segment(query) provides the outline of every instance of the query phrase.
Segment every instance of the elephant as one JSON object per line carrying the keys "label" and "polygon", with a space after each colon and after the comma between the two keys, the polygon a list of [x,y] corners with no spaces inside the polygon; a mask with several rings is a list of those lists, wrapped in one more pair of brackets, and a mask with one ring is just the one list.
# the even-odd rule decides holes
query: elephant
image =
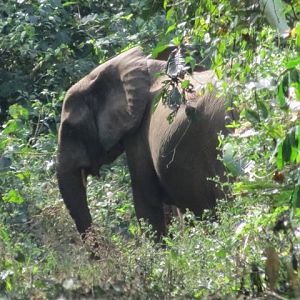
{"label": "elephant", "polygon": [[[100,65],[70,88],[67,92],[63,104],[58,139],[57,172],[58,184],[63,200],[82,238],[91,230],[92,220],[87,202],[86,189],[87,176],[98,176],[102,165],[111,163],[120,155],[125,152],[131,179],[134,206],[137,218],[149,222],[158,236],[163,236],[167,232],[164,211],[164,204],[173,205],[183,211],[187,209],[199,215],[206,209],[214,209],[217,199],[224,197],[223,193],[210,178],[217,176],[224,179],[225,167],[217,157],[221,154],[218,148],[218,133],[228,134],[226,123],[226,107],[224,99],[218,97],[215,91],[198,92],[209,82],[214,82],[214,73],[210,70],[191,74],[188,78],[194,87],[194,91],[187,95],[187,103],[181,104],[171,124],[167,119],[173,109],[159,101],[154,111],[153,103],[161,89],[165,76],[156,76],[165,70],[167,62],[148,58],[138,46],[120,54]],[[193,107],[195,117],[191,120],[187,115],[187,107]]]}

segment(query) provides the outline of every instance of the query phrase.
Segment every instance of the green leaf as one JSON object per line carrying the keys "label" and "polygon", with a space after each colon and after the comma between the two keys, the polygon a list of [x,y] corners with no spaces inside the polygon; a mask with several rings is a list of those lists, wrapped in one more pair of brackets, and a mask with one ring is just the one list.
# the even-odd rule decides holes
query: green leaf
{"label": "green leaf", "polygon": [[168,93],[169,83],[167,82],[155,97],[153,102],[152,103],[151,112],[154,113],[158,105],[160,100],[162,100],[162,103],[165,104],[167,100]]}
{"label": "green leaf", "polygon": [[300,100],[300,77],[298,81],[299,82],[294,82],[290,85],[295,88],[296,98],[299,102]]}
{"label": "green leaf", "polygon": [[216,252],[216,256],[219,258],[225,258],[227,253],[226,252],[223,248],[222,250],[220,250]]}
{"label": "green leaf", "polygon": [[180,45],[182,40],[182,36],[180,35],[177,36],[172,39],[172,42],[175,44],[173,45],[179,46]]}
{"label": "green leaf", "polygon": [[226,50],[226,44],[225,40],[221,40],[219,45],[219,49],[218,49],[220,54],[224,54]]}
{"label": "green leaf", "polygon": [[300,23],[299,21],[296,25],[295,29],[296,37],[296,49],[298,53],[299,55],[300,53]]}
{"label": "green leaf", "polygon": [[295,129],[295,136],[298,143],[297,150],[297,154],[296,163],[300,163],[300,126],[296,126]]}
{"label": "green leaf", "polygon": [[168,0],[164,0],[163,4],[163,8],[166,9],[168,4]]}
{"label": "green leaf", "polygon": [[215,56],[214,61],[215,66],[219,66],[223,64],[223,58],[221,54],[219,53]]}
{"label": "green leaf", "polygon": [[133,15],[132,13],[126,16],[122,16],[121,19],[123,19],[129,21],[132,19]]}
{"label": "green leaf", "polygon": [[66,7],[70,6],[75,5],[79,2],[76,1],[70,1],[63,3],[63,6]]}
{"label": "green leaf", "polygon": [[296,186],[293,193],[292,198],[292,202],[293,208],[300,208],[300,186]]}
{"label": "green leaf", "polygon": [[192,70],[194,69],[196,65],[196,61],[194,57],[190,56],[186,56],[185,59],[185,65],[190,66],[191,66]]}
{"label": "green leaf", "polygon": [[289,72],[290,83],[299,83],[300,78],[299,73],[299,71],[295,68],[293,69]]}
{"label": "green leaf", "polygon": [[260,113],[260,114],[265,120],[268,117],[269,113],[269,111],[267,105],[266,106],[265,102],[260,100],[259,102],[258,100],[258,106]]}
{"label": "green leaf", "polygon": [[283,155],[282,151],[283,153],[283,146],[282,148],[283,142],[281,142],[277,147],[276,163],[278,169],[282,169],[284,165]]}
{"label": "green leaf", "polygon": [[257,124],[260,120],[258,113],[256,111],[246,108],[245,111],[245,116],[247,120],[253,124]]}
{"label": "green leaf", "polygon": [[286,136],[286,137],[283,142],[282,149],[282,153],[283,159],[285,162],[289,162],[290,161],[291,153],[291,145],[289,137],[290,136]]}
{"label": "green leaf", "polygon": [[155,96],[153,103],[152,101],[151,111],[153,114],[156,110],[160,100],[162,97],[162,92],[159,93],[159,94]]}
{"label": "green leaf", "polygon": [[291,146],[291,149],[290,162],[295,163],[297,159],[298,150],[298,146],[299,140],[297,140],[297,131],[295,126],[289,134],[289,138]]}
{"label": "green leaf", "polygon": [[223,147],[223,162],[225,166],[234,177],[235,175],[235,177],[242,174],[242,168],[240,159],[236,156],[235,150],[233,146],[229,143],[226,143]]}
{"label": "green leaf", "polygon": [[223,75],[222,69],[218,67],[214,69],[214,70],[216,74],[218,79],[222,79]]}
{"label": "green leaf", "polygon": [[4,227],[0,227],[0,236],[3,241],[6,242],[6,243],[10,241],[10,238],[8,233],[5,229]]}
{"label": "green leaf", "polygon": [[287,110],[287,106],[284,92],[283,84],[282,81],[278,87],[277,96],[278,96],[278,100],[280,108],[285,110],[286,108]]}
{"label": "green leaf", "polygon": [[286,68],[290,69],[294,68],[300,64],[300,56],[291,60],[286,63]]}
{"label": "green leaf", "polygon": [[185,80],[181,82],[181,88],[185,89],[189,87],[190,83],[190,81],[189,80]]}
{"label": "green leaf", "polygon": [[19,128],[19,126],[17,120],[10,119],[7,123],[3,125],[4,131],[3,129],[3,133],[8,134],[15,133]]}
{"label": "green leaf", "polygon": [[24,198],[20,195],[18,191],[14,190],[10,190],[7,194],[3,195],[3,199],[5,202],[21,204],[24,202]]}
{"label": "green leaf", "polygon": [[170,22],[173,16],[173,10],[174,12],[173,7],[171,7],[167,12],[166,16],[166,20],[169,22]]}
{"label": "green leaf", "polygon": [[288,162],[293,163],[297,162],[299,145],[299,138],[298,140],[299,132],[299,126],[295,126],[297,127],[292,128],[286,136],[283,142],[282,143],[282,158],[284,162]]}
{"label": "green leaf", "polygon": [[152,58],[156,59],[155,58],[159,55],[158,54],[162,52],[170,46],[167,44],[162,44],[164,45],[159,45],[152,50]]}
{"label": "green leaf", "polygon": [[13,119],[20,119],[18,118],[28,119],[29,113],[27,109],[22,106],[18,104],[14,104],[9,107],[9,113]]}
{"label": "green leaf", "polygon": [[177,25],[175,24],[171,24],[173,25],[169,26],[166,32],[167,35],[169,33],[176,29]]}

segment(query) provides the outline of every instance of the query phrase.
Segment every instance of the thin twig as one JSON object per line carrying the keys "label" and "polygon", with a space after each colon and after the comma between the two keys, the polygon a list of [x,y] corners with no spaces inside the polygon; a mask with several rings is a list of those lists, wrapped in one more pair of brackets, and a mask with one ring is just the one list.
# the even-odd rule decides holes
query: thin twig
{"label": "thin twig", "polygon": [[173,150],[170,152],[173,152],[172,157],[170,161],[166,166],[168,169],[170,165],[174,160],[176,152],[176,150],[180,143],[190,127],[191,123],[191,121],[188,121],[188,125],[182,135],[179,139]]}

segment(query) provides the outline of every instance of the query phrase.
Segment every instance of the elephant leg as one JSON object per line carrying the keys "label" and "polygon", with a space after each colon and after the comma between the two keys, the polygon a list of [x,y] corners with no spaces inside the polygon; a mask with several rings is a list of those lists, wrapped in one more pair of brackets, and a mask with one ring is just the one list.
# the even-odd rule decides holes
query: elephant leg
{"label": "elephant leg", "polygon": [[173,218],[174,218],[178,219],[182,224],[183,217],[181,212],[180,209],[173,205],[164,204],[164,212],[167,226],[170,225],[171,222]]}
{"label": "elephant leg", "polygon": [[150,223],[155,232],[157,241],[158,239],[159,241],[161,237],[166,234],[166,227],[165,216],[162,202],[156,201],[155,196],[150,194],[146,191],[142,192],[139,191],[139,188],[133,187],[133,191],[134,205],[136,213],[138,220],[143,219]]}
{"label": "elephant leg", "polygon": [[163,203],[164,193],[156,174],[150,158],[147,154],[146,147],[137,142],[141,139],[135,139],[131,138],[125,145],[125,149],[127,157],[128,165],[131,177],[131,181],[135,211],[138,219],[143,219],[151,224],[158,240],[164,235],[166,234],[166,224]]}

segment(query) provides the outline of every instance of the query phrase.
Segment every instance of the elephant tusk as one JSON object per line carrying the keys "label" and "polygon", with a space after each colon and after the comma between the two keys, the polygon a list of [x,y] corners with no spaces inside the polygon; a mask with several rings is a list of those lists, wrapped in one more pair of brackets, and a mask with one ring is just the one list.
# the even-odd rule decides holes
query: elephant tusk
{"label": "elephant tusk", "polygon": [[82,182],[85,189],[87,188],[87,177],[85,173],[85,170],[83,169],[81,169],[81,172]]}

